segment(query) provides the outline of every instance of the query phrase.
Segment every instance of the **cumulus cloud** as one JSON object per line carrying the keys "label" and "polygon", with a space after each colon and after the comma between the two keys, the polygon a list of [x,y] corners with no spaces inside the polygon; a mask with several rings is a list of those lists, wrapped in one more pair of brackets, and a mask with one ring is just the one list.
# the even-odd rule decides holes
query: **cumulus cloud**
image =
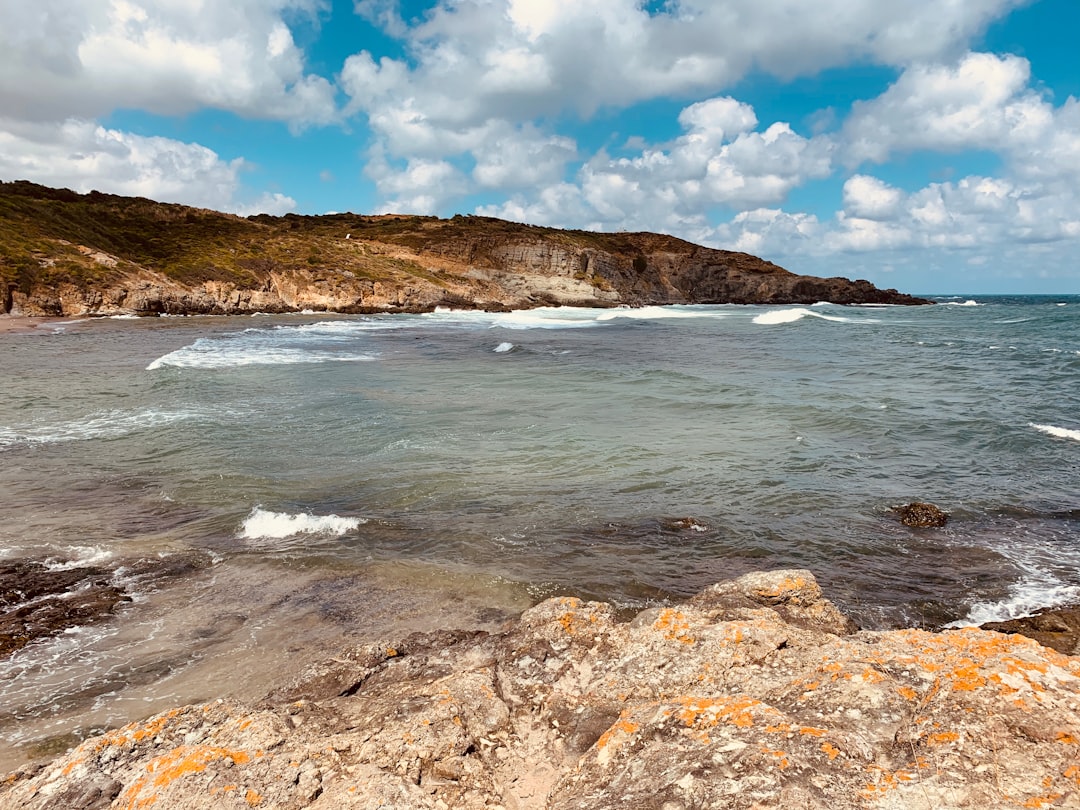
{"label": "cumulus cloud", "polygon": [[1030,67],[1026,59],[1011,55],[1001,56],[985,53],[969,53],[953,65],[917,65],[910,68],[883,94],[874,100],[856,103],[844,127],[847,162],[854,166],[865,161],[884,162],[895,152],[921,149],[948,151],[973,148],[994,150],[1028,148],[1041,140],[1053,122],[1053,108],[1029,87]]}
{"label": "cumulus cloud", "polygon": [[315,14],[322,0],[233,0],[227,3],[178,3],[171,0],[36,0],[0,0],[0,110],[13,119],[60,122],[69,118],[97,118],[119,108],[135,108],[161,114],[183,113],[206,106],[250,116],[286,121],[297,127],[336,120],[333,86],[324,78],[304,72],[303,56],[282,16],[287,13]]}
{"label": "cumulus cloud", "polygon": [[247,166],[242,159],[226,161],[206,147],[161,137],[144,137],[106,128],[89,121],[70,119],[60,124],[22,122],[0,119],[0,179],[26,179],[48,185],[69,187],[83,193],[93,190],[135,196],[245,214],[261,212],[279,214],[295,209],[296,201],[280,193],[266,194],[255,200],[245,200],[241,190],[240,176]]}
{"label": "cumulus cloud", "polygon": [[827,137],[805,138],[793,132],[787,123],[777,122],[758,132],[758,119],[750,106],[726,96],[688,105],[677,117],[685,133],[667,144],[645,146],[634,157],[612,157],[602,150],[584,163],[572,184],[562,181],[549,185],[528,202],[519,195],[501,207],[484,207],[483,213],[544,223],[579,227],[583,221],[598,229],[640,229],[663,230],[693,239],[706,238],[711,231],[707,218],[714,210],[740,211],[783,202],[790,190],[808,179],[828,176],[832,170],[832,143]]}
{"label": "cumulus cloud", "polygon": [[[380,152],[401,158],[452,159],[468,156],[485,164],[498,133],[531,122],[556,120],[562,114],[588,117],[600,109],[619,109],[650,99],[675,95],[714,96],[756,69],[787,79],[860,60],[900,66],[957,53],[990,22],[1026,0],[980,0],[944,4],[922,0],[897,5],[867,0],[827,0],[809,5],[780,0],[726,0],[722,3],[676,0],[658,6],[637,0],[440,0],[419,19],[406,24],[395,0],[358,0],[357,11],[401,41],[407,54],[398,60],[360,51],[347,59],[339,76],[348,114],[365,116]],[[791,169],[757,170],[755,181],[746,185],[741,171],[728,171],[730,162],[765,160],[763,144],[790,161],[804,161],[799,139],[789,129],[770,130],[745,139],[719,160],[701,196],[742,200],[747,204],[773,204],[786,193]],[[739,120],[708,120],[708,116],[745,114],[738,107],[688,107],[681,122],[688,131],[700,127],[721,138],[751,130],[755,124]],[[632,193],[635,181],[627,173],[602,171],[590,193],[601,208],[608,201],[616,210],[620,189]],[[473,176],[485,188],[513,188],[521,180],[512,172],[498,172],[484,165]],[[571,151],[551,130],[546,131],[547,154]]]}

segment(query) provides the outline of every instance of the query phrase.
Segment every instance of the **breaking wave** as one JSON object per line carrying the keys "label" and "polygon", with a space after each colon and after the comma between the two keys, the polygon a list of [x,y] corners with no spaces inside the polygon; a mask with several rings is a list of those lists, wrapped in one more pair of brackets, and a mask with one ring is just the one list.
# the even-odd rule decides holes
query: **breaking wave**
{"label": "breaking wave", "polygon": [[237,534],[238,539],[281,539],[303,534],[327,536],[339,536],[354,530],[367,521],[363,518],[332,515],[320,516],[306,513],[292,514],[265,510],[261,508],[255,508],[243,522]]}

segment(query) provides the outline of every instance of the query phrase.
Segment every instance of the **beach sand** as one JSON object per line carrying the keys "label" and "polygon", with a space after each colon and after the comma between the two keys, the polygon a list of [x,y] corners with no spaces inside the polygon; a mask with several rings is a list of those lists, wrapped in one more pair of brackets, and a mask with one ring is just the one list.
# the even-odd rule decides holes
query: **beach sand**
{"label": "beach sand", "polygon": [[50,330],[44,330],[37,328],[47,324],[62,322],[69,319],[52,317],[30,317],[6,315],[0,315],[0,334],[18,333],[31,334],[50,334]]}

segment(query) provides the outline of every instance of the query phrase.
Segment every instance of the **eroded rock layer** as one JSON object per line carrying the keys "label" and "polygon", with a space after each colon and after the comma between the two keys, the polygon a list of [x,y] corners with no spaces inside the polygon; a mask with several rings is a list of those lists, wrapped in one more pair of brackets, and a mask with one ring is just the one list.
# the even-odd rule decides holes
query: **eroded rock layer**
{"label": "eroded rock layer", "polygon": [[354,649],[313,669],[257,707],[226,702],[180,708],[86,741],[64,757],[14,773],[0,786],[0,806],[38,809],[255,807],[278,808],[783,808],[1080,807],[1080,659],[1059,654],[1027,638],[975,630],[858,632],[823,596],[809,571],[756,573],[713,586],[681,606],[648,609],[629,622],[619,621],[608,604],[553,598],[527,611],[502,633],[440,632]]}

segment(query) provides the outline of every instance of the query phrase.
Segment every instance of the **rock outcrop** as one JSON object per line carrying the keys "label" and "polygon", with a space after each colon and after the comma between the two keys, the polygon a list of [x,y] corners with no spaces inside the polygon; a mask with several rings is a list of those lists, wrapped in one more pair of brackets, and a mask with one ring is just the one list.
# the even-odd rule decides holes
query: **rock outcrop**
{"label": "rock outcrop", "polygon": [[1025,638],[975,630],[855,632],[804,570],[750,575],[711,587],[682,606],[652,608],[621,622],[609,605],[559,597],[536,605],[502,633],[440,632],[354,649],[317,666],[255,708],[226,701],[181,708],[87,740],[62,758],[13,773],[0,786],[0,806],[27,810],[113,808],[554,808],[945,808],[1080,807],[1080,659],[1064,656]]}
{"label": "rock outcrop", "polygon": [[311,310],[343,312],[426,311],[438,307],[502,309],[557,305],[597,306],[700,303],[778,304],[829,301],[836,303],[926,304],[931,302],[873,286],[867,281],[801,276],[748,254],[701,247],[672,237],[648,233],[607,234],[527,226],[484,217],[458,216],[446,221],[432,217],[332,215],[318,217],[258,215],[247,219],[215,212],[93,192],[83,195],[22,182],[0,184],[0,312],[28,316],[75,316],[121,314],[238,314]]}

